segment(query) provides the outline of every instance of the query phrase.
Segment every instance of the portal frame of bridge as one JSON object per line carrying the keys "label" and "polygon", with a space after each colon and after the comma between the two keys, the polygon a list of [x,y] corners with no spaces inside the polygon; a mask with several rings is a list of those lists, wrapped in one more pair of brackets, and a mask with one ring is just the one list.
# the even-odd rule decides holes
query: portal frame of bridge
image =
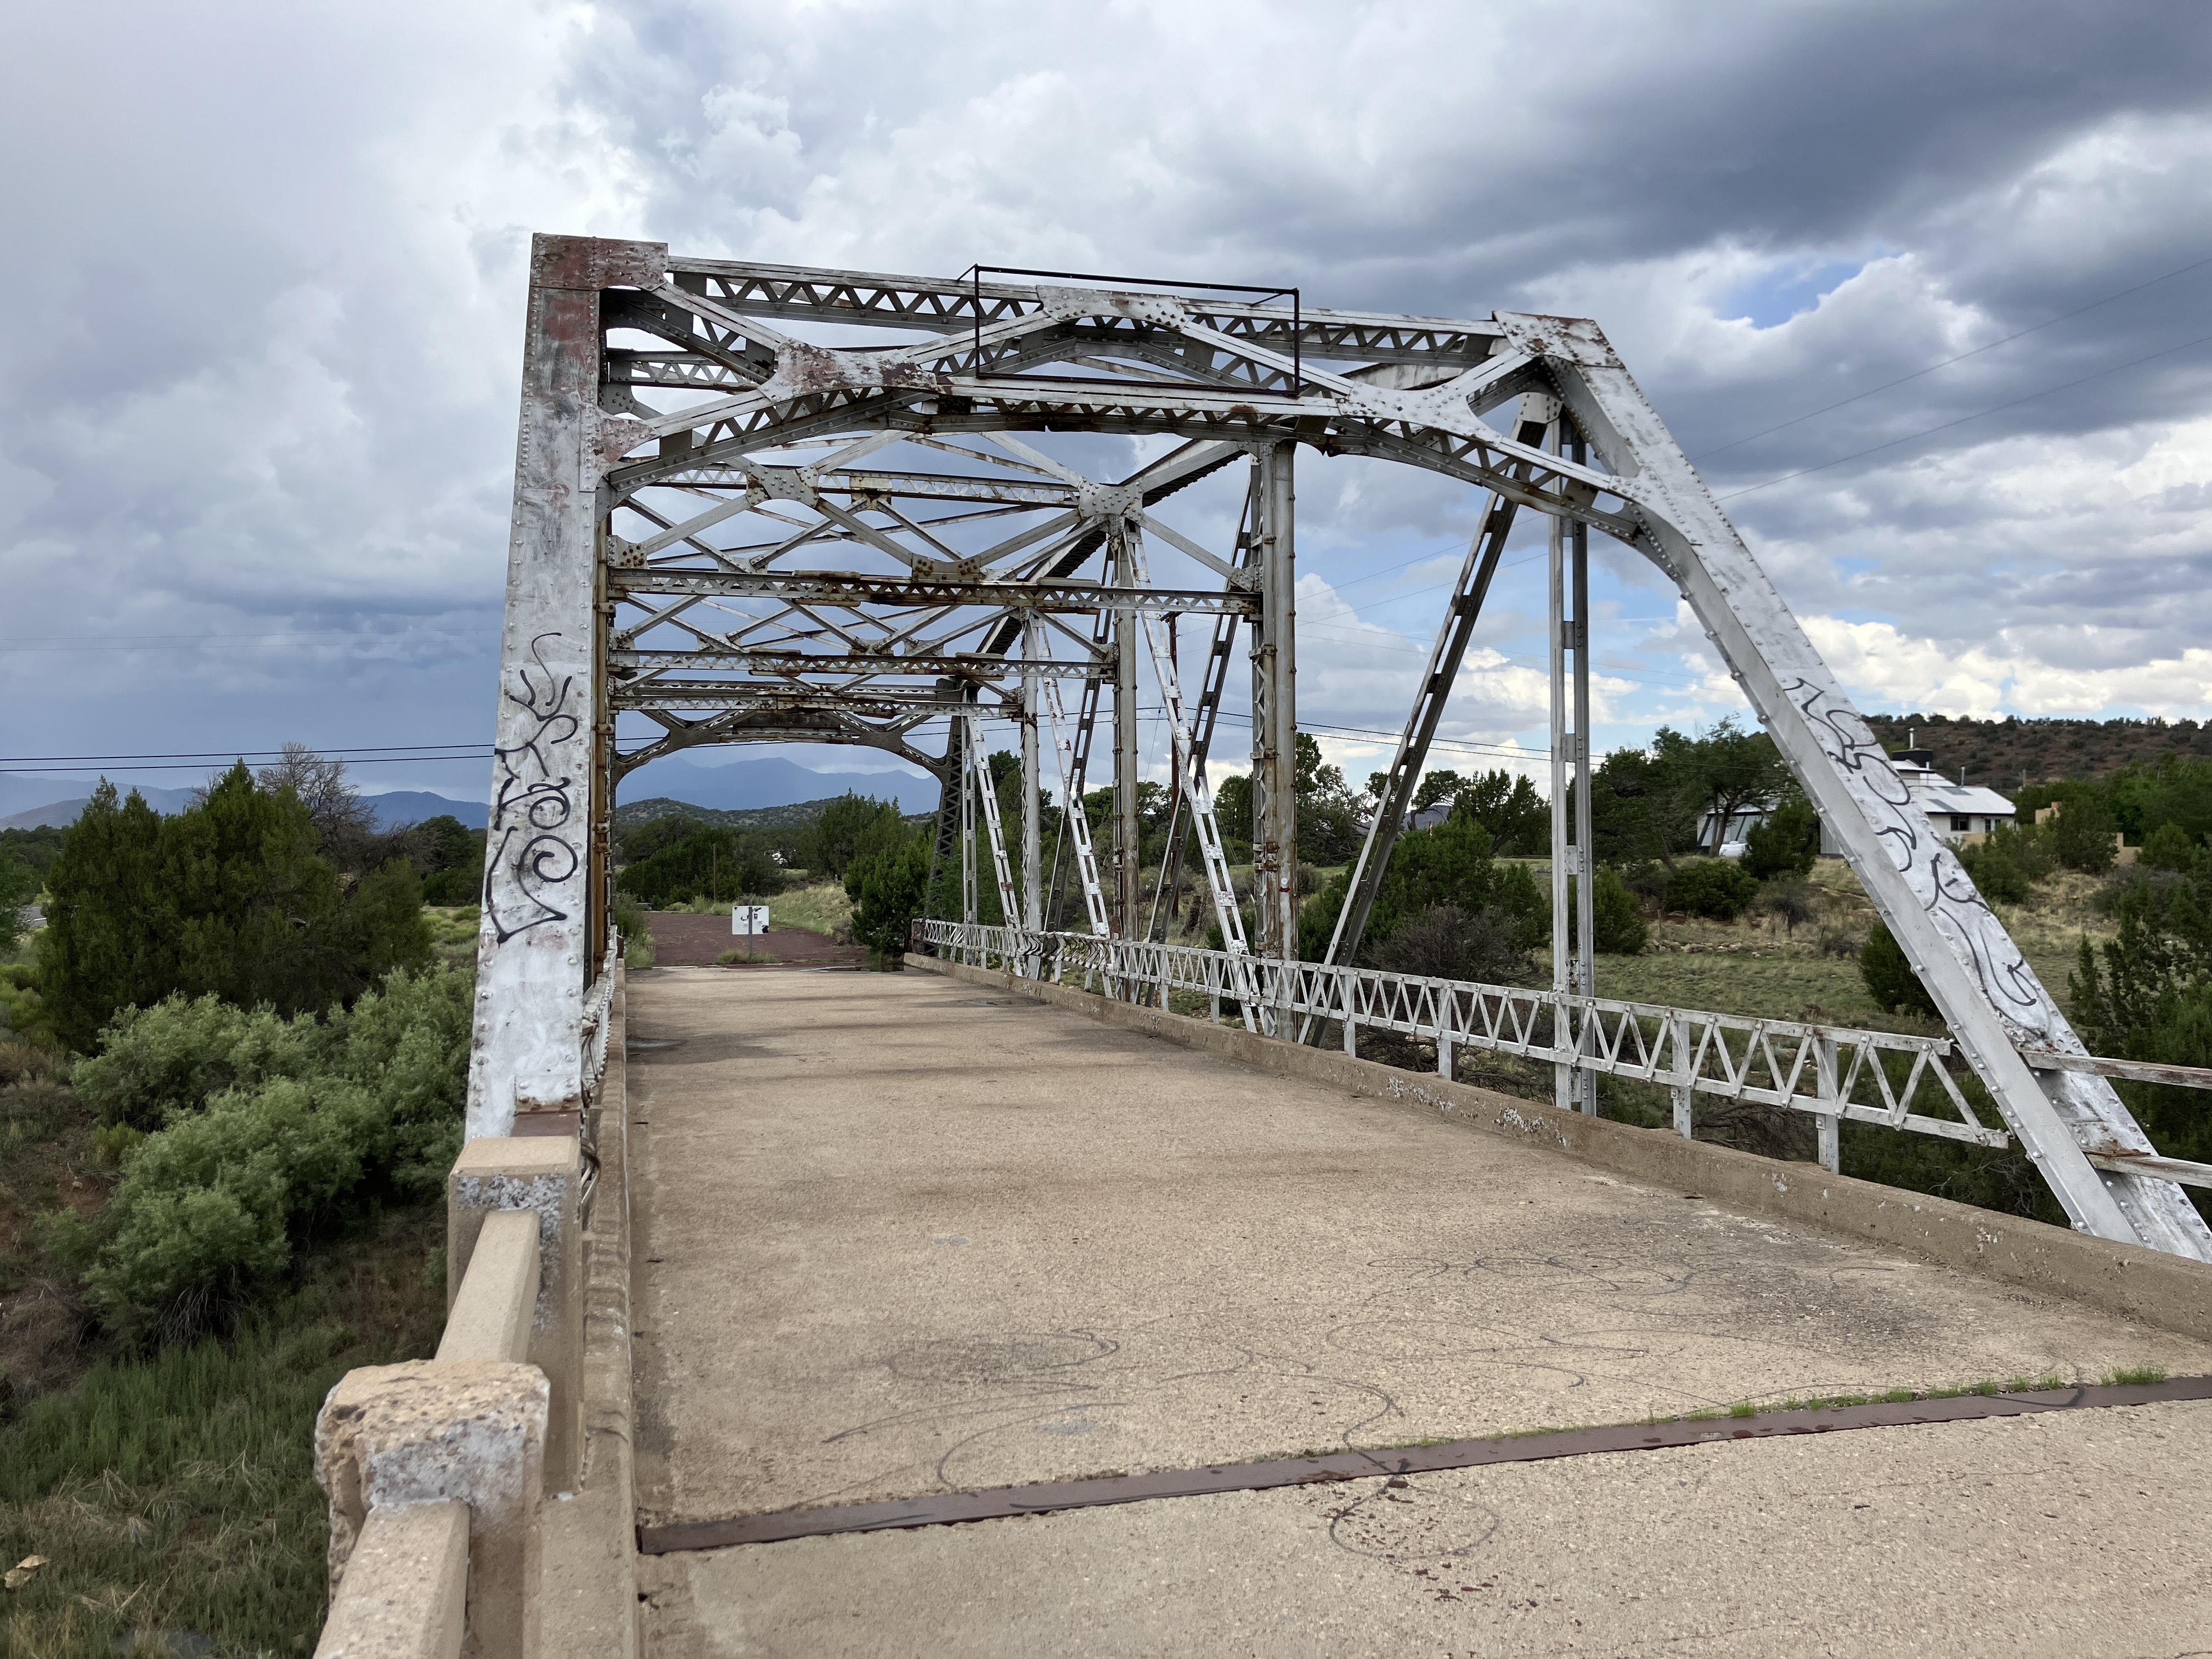
{"label": "portal frame of bridge", "polygon": [[[1917,811],[1884,751],[1593,321],[1506,313],[1475,321],[1328,311],[1159,283],[939,280],[671,257],[663,244],[542,236],[533,240],[468,1109],[470,1136],[506,1133],[518,1113],[584,1105],[586,998],[607,969],[614,788],[638,764],[702,743],[781,741],[866,744],[928,769],[956,800],[967,765],[957,735],[933,755],[915,740],[927,722],[1033,718],[1039,682],[1115,685],[1115,934],[1139,935],[1134,830],[1137,617],[1146,611],[1242,617],[1251,630],[1255,940],[1261,958],[1295,955],[1295,449],[1396,461],[1485,489],[1497,514],[1526,507],[1553,521],[1555,747],[1579,780],[1589,766],[1586,680],[1578,572],[1592,526],[1638,550],[1673,579],[1935,999],[1964,1054],[2078,1230],[2212,1261],[2212,1234],[2174,1182],[2128,1169],[2155,1152],[2103,1076],[2031,1067],[2022,1051],[2080,1056],[2083,1046],[1946,844]],[[1241,545],[1226,558],[1163,522],[1154,509],[1196,480],[1242,461],[1251,475]],[[1177,446],[1116,483],[1091,479],[1012,435],[1046,431],[1170,437]],[[1150,588],[1116,550],[1103,583],[1079,576],[1089,559],[1140,531],[1219,577],[1218,590]],[[1418,703],[1386,788],[1364,881],[1370,898],[1435,727]],[[1423,694],[1440,709],[1487,579],[1473,548]],[[1554,878],[1580,890],[1593,878],[1586,825],[1561,825]],[[1555,935],[1556,992],[1589,996],[1588,944]],[[871,455],[902,442],[983,471],[869,468]],[[708,533],[742,514],[777,527],[766,541],[730,545]],[[1037,798],[1036,744],[1024,744],[1024,871]],[[617,715],[634,710],[661,730],[640,749],[617,749]],[[987,521],[1027,517],[1024,529],[978,547]],[[1104,614],[1106,637],[1089,638],[1061,618]]]}

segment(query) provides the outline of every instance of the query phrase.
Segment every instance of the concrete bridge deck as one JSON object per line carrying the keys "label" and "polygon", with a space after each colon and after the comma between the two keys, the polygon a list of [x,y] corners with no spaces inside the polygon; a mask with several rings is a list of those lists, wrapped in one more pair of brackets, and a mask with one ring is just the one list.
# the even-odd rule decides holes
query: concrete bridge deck
{"label": "concrete bridge deck", "polygon": [[[672,971],[637,975],[629,990],[639,1510],[649,1526],[999,1486],[1661,1416],[1756,1401],[2045,1376],[2094,1382],[2118,1366],[2212,1373],[2206,1344],[2003,1285],[1744,1214],[1321,1084],[1290,1081],[933,974]],[[1380,1653],[1953,1651],[2177,1654],[2212,1644],[2212,1543],[2200,1498],[2212,1473],[2212,1404],[2178,1404],[1631,1454],[1163,1502],[952,1527],[684,1552],[643,1559],[649,1652],[662,1654],[1158,1652]]]}

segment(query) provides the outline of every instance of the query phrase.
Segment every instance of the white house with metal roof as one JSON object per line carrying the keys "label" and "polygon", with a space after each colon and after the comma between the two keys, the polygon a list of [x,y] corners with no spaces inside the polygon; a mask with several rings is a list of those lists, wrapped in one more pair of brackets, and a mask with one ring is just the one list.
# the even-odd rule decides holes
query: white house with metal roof
{"label": "white house with metal roof", "polygon": [[[1996,790],[1949,780],[1934,769],[1932,750],[1910,748],[1891,756],[1891,763],[1936,834],[1956,847],[2000,828],[2012,827],[2017,819],[2014,803]],[[1764,823],[1778,802],[1732,814],[1724,828],[1717,822],[1717,814],[1707,812],[1700,828],[1699,846],[1724,856],[1741,856],[1750,829]],[[1823,823],[1820,852],[1825,857],[1843,855]]]}

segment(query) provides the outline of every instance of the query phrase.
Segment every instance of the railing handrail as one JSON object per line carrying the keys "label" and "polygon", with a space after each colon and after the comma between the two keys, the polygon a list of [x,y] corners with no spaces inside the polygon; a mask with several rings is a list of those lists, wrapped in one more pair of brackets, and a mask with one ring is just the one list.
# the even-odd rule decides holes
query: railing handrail
{"label": "railing handrail", "polygon": [[[1213,1018],[1224,997],[1261,1006],[1261,1029],[1281,1032],[1294,1016],[1340,1022],[1348,1053],[1361,1026],[1436,1041],[1439,1071],[1449,1076],[1453,1049],[1473,1048],[1667,1086],[1674,1092],[1676,1130],[1691,1133],[1690,1097],[1698,1094],[1802,1111],[1822,1120],[1821,1164],[1833,1171],[1840,1167],[1834,1125],[1846,1119],[2002,1149],[2012,1142],[2008,1129],[1983,1124],[1944,1063],[1954,1052],[1949,1038],[1724,1013],[1525,988],[1395,974],[1388,970],[1281,959],[1139,939],[924,920],[914,923],[915,939],[988,966],[992,958],[1024,976],[1062,981],[1072,971],[1118,999],[1140,986],[1155,991],[1163,1007],[1170,989],[1206,994]],[[2212,1072],[2022,1048],[2031,1066],[2212,1087]],[[2212,1166],[2103,1146],[2083,1149],[2096,1167],[2156,1175],[2197,1187],[2212,1187]],[[1923,1085],[1932,1082],[1958,1120],[1911,1110]],[[1889,1053],[1912,1057],[1904,1082],[1894,1086],[1880,1057]],[[1856,1100],[1863,1083],[1877,1100]]]}

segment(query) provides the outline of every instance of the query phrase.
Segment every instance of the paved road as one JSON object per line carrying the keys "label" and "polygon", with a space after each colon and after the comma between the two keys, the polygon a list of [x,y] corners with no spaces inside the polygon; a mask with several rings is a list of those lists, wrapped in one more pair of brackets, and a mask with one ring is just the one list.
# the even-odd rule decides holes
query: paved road
{"label": "paved road", "polygon": [[[1722,1212],[1694,1194],[1639,1187],[1413,1111],[1265,1076],[1069,1013],[919,973],[672,974],[632,981],[641,1512],[651,1522],[1686,1411],[1729,1401],[2044,1374],[2094,1380],[2118,1364],[2212,1371],[2203,1345],[1917,1262]],[[648,1564],[659,1653],[1809,1651],[1803,1632],[1857,1632],[1837,1651],[1895,1651],[2007,1612],[1988,1650],[2184,1652],[2206,1551],[2175,1482],[2203,1480],[2212,1429],[2203,1407],[2178,1406],[2014,1424],[1963,1425],[1423,1476],[1406,1488],[1235,1495],[973,1527],[689,1553]],[[2119,1574],[2138,1594],[2109,1598],[2109,1627],[2164,1641],[2103,1648],[2075,1638]],[[2116,1457],[2142,1499],[2089,1474]]]}

